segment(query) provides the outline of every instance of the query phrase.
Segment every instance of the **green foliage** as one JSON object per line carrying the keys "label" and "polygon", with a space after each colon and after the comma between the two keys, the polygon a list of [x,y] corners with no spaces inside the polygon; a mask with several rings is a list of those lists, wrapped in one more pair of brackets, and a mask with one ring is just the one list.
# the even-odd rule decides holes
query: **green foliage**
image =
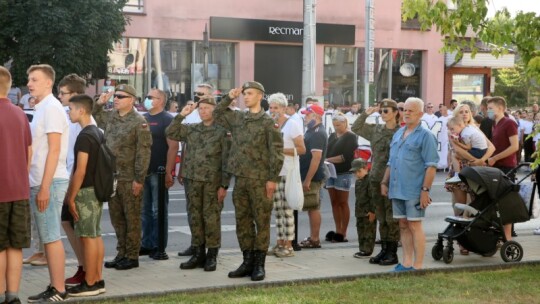
{"label": "green foliage", "polygon": [[[435,26],[436,30],[442,34],[444,43],[443,52],[457,52],[456,59],[461,59],[464,49],[471,50],[473,59],[478,50],[475,44],[479,40],[485,43],[489,43],[492,48],[492,54],[497,57],[507,53],[509,48],[515,48],[525,67],[526,74],[532,79],[540,80],[540,17],[533,13],[518,12],[513,19],[505,8],[497,12],[493,18],[487,18],[489,0],[453,0],[457,5],[456,9],[450,10],[443,0],[403,0],[402,14],[404,21],[417,17],[423,30],[429,29]],[[467,35],[471,39],[463,39]]]}
{"label": "green foliage", "polygon": [[494,96],[504,96],[509,107],[513,107],[515,106],[522,107],[527,105],[527,101],[529,91],[534,89],[530,81],[525,73],[523,65],[520,64],[513,68],[498,69],[494,70],[495,84],[495,89]]}
{"label": "green foliage", "polygon": [[57,74],[57,80],[70,73],[76,73],[88,79],[105,78],[108,51],[112,50],[113,42],[119,41],[129,21],[123,14],[122,9],[128,0],[0,0],[0,62],[7,62],[12,59],[11,71],[16,85],[22,85],[26,83],[26,70],[31,64],[46,63],[54,67]]}

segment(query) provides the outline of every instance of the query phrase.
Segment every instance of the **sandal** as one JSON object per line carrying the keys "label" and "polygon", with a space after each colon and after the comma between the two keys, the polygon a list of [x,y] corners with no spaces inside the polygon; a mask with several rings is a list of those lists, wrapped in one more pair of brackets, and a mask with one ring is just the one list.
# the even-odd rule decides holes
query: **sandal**
{"label": "sandal", "polygon": [[306,249],[310,248],[312,249],[321,248],[320,241],[315,241],[313,240],[309,237],[305,238],[300,244],[301,249],[302,248],[306,248]]}
{"label": "sandal", "polygon": [[459,246],[460,250],[460,254],[463,255],[469,255],[469,251],[460,245]]}
{"label": "sandal", "polygon": [[326,241],[331,242],[332,242],[336,233],[334,231],[330,231],[326,234],[325,239]]}
{"label": "sandal", "polygon": [[332,242],[335,243],[348,242],[348,241],[342,234],[338,233],[336,233],[333,238]]}

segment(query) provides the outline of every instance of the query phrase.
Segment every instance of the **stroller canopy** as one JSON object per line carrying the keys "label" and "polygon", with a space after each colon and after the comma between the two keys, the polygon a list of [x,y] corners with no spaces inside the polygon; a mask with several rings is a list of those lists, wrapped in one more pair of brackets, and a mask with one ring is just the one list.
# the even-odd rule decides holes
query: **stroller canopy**
{"label": "stroller canopy", "polygon": [[[504,195],[511,191],[513,187],[515,187],[514,183],[499,169],[490,167],[467,167],[463,168],[459,174],[461,180],[468,184],[475,192],[482,188],[488,192],[490,198],[494,200],[500,199]],[[472,185],[470,181],[474,182],[476,185]],[[481,188],[476,187],[477,185],[481,187]]]}

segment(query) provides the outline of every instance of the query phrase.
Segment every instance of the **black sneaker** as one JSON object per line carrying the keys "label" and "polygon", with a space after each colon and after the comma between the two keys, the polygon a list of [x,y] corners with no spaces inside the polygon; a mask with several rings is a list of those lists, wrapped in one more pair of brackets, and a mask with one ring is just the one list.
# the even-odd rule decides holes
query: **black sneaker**
{"label": "black sneaker", "polygon": [[68,291],[68,295],[73,297],[77,297],[94,296],[100,294],[100,289],[99,282],[94,283],[94,285],[90,286],[88,284],[85,279],[83,282],[76,286],[69,289]]}
{"label": "black sneaker", "polygon": [[45,291],[39,294],[32,296],[28,297],[27,301],[28,303],[47,302],[58,302],[66,300],[67,292],[60,293],[56,288],[50,285],[49,285]]}
{"label": "black sneaker", "polygon": [[106,292],[105,283],[105,281],[103,280],[101,280],[96,283],[98,285],[99,289],[99,294],[102,294]]}

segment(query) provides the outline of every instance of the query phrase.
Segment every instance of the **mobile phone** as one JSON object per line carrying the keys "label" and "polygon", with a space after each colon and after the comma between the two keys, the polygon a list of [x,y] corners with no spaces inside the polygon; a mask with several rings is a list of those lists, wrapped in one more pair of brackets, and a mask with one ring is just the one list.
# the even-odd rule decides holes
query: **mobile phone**
{"label": "mobile phone", "polygon": [[420,202],[416,204],[415,207],[417,210],[422,210]]}

